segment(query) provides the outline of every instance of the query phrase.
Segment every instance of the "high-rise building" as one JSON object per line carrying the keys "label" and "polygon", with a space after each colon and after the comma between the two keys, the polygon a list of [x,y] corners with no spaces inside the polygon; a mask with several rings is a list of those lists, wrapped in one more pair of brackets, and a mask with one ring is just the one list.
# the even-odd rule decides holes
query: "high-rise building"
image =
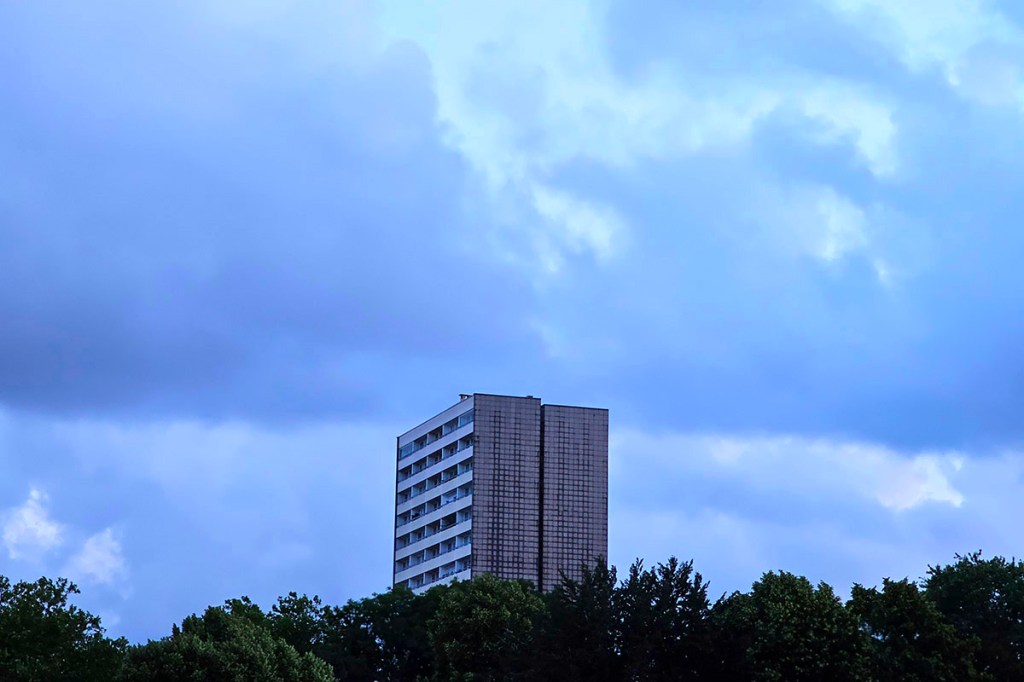
{"label": "high-rise building", "polygon": [[555,587],[562,573],[578,578],[581,565],[607,556],[608,484],[608,410],[543,404],[538,398],[474,394],[464,394],[458,403],[398,437],[394,569],[393,582],[420,591],[453,579],[467,579],[487,572],[503,579],[528,579],[543,591]]}

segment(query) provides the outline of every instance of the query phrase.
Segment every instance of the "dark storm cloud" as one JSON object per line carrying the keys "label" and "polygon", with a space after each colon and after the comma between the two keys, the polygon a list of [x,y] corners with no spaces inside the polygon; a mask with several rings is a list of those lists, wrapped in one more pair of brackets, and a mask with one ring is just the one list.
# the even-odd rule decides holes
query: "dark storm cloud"
{"label": "dark storm cloud", "polygon": [[[345,31],[372,30],[341,26],[344,18],[328,11],[317,35],[287,35],[273,46],[259,32],[220,25],[199,11],[175,13],[120,3],[117,18],[68,6],[10,6],[3,11],[2,76],[8,93],[2,118],[0,238],[0,401],[13,407],[62,412],[147,411],[161,413],[282,415],[366,409],[377,397],[359,358],[452,356],[482,343],[505,347],[516,335],[516,311],[528,295],[467,248],[461,195],[467,183],[461,161],[439,144],[429,61],[411,44],[346,57]],[[328,57],[309,58],[303,41],[319,43]],[[491,279],[486,298],[469,282]]]}
{"label": "dark storm cloud", "polygon": [[[1024,275],[1018,263],[1024,240],[1016,219],[1024,209],[1020,181],[1024,168],[1016,151],[1024,140],[1024,123],[1016,106],[991,107],[964,97],[935,69],[910,70],[873,36],[828,10],[827,3],[655,4],[642,13],[614,3],[606,23],[609,59],[626,79],[639,79],[652,68],[676,74],[696,91],[727,100],[730,92],[752,88],[779,89],[781,102],[757,122],[747,146],[637,162],[628,174],[583,160],[561,166],[552,181],[589,199],[611,202],[635,228],[629,249],[600,281],[567,282],[559,295],[540,302],[567,338],[581,338],[583,351],[566,358],[563,370],[580,392],[594,392],[625,421],[692,431],[817,433],[850,436],[909,448],[974,447],[983,450],[1024,439],[1018,415],[1024,402],[1024,363],[1016,350],[1024,341]],[[838,77],[865,101],[879,103],[892,117],[895,173],[879,173],[859,154],[865,130],[851,130],[826,143],[818,123],[783,93],[794,82],[803,95]],[[834,192],[861,213],[865,244],[831,260],[818,257],[807,235],[825,234],[826,214],[799,216],[802,201],[811,209]],[[859,113],[837,99],[835,112],[852,120]],[[605,313],[598,322],[588,313],[598,300]]]}

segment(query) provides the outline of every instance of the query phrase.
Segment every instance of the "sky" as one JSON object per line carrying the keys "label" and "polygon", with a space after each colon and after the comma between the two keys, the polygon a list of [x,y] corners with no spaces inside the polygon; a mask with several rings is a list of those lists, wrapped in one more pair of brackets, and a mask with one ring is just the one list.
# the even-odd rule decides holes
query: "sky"
{"label": "sky", "polygon": [[243,594],[265,605],[294,589],[338,603],[388,589],[391,577],[395,436],[472,391],[539,396],[546,402],[608,407],[611,421],[610,560],[622,569],[634,560],[692,559],[716,594],[746,588],[766,570],[786,569],[838,588],[922,575],[961,552],[1021,555],[1024,508],[1024,268],[1024,191],[1024,10],[1018,3],[975,0],[752,0],[632,3],[619,0],[383,2],[336,0],[139,3],[128,0],[0,2],[0,573],[18,579],[67,575],[83,589],[78,603],[101,616],[110,633],[138,641],[161,636],[188,614]]}

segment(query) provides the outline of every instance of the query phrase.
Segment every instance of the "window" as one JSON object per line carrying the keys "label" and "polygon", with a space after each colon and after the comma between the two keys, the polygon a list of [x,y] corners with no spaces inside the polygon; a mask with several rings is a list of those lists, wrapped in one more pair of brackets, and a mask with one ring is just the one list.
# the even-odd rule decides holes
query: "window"
{"label": "window", "polygon": [[399,460],[411,455],[431,443],[457,429],[472,423],[474,421],[472,408],[456,418],[405,445],[399,448],[398,456]]}

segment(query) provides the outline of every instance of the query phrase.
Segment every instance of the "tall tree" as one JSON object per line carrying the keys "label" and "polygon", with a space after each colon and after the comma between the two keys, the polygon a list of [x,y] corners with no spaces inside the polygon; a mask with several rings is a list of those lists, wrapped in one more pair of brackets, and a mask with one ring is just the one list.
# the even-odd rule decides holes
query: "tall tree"
{"label": "tall tree", "polygon": [[311,598],[306,595],[299,595],[293,591],[286,596],[280,597],[268,615],[272,633],[294,647],[299,653],[314,652],[321,648],[324,640],[324,615],[325,609],[319,597],[315,595]]}
{"label": "tall tree", "polygon": [[973,662],[979,644],[977,638],[963,639],[915,583],[906,580],[894,581],[885,579],[881,590],[854,585],[847,607],[859,620],[871,643],[872,659],[872,677],[879,682],[969,682],[980,678]]}
{"label": "tall tree", "polygon": [[406,587],[396,587],[389,591],[356,601],[350,601],[342,607],[324,607],[320,621],[321,641],[313,650],[333,666],[337,680],[410,682],[429,676],[433,669],[433,650],[426,627],[436,608],[438,593],[436,589],[418,596]]}
{"label": "tall tree", "polygon": [[680,562],[672,556],[667,562],[645,571],[639,561],[631,566],[629,575],[617,592],[618,611],[621,624],[619,642],[625,678],[632,680],[654,680],[703,679],[708,673],[710,603],[707,595],[708,587],[700,573],[694,571],[692,561]]}
{"label": "tall tree", "polygon": [[188,616],[179,627],[175,625],[169,637],[132,648],[129,652],[124,678],[125,682],[176,682],[184,680],[199,682],[332,682],[334,678],[329,665],[309,652],[302,654],[282,639],[272,634],[265,614],[247,599],[229,601],[224,607],[210,607],[200,616]]}
{"label": "tall tree", "polygon": [[[768,572],[754,586],[749,594],[735,594],[716,605],[716,636],[725,646],[719,650],[719,661],[730,679],[749,679],[767,682],[833,682],[869,679],[868,641],[852,614],[844,607],[829,585],[822,583],[816,588],[805,578],[784,572]],[[722,657],[725,653],[740,660]]]}
{"label": "tall tree", "polygon": [[601,559],[592,567],[583,565],[581,579],[577,581],[565,576],[546,598],[548,616],[544,621],[540,658],[537,666],[542,672],[543,679],[556,679],[568,682],[579,681],[610,682],[622,679],[617,652],[618,616],[616,609],[616,570]]}
{"label": "tall tree", "polygon": [[953,565],[930,567],[924,585],[927,595],[963,637],[977,637],[980,643],[977,660],[979,669],[997,680],[1024,680],[1024,562],[997,557],[983,560],[980,551],[963,556],[957,555]]}
{"label": "tall tree", "polygon": [[99,618],[69,603],[71,596],[79,593],[78,588],[66,579],[51,580],[43,577],[34,582],[19,582],[12,584],[8,578],[0,576],[0,680],[7,682],[47,682],[54,680],[73,682],[98,682],[116,679],[122,666],[126,643],[124,639],[112,640],[106,638]]}
{"label": "tall tree", "polygon": [[470,581],[458,582],[431,590],[440,594],[436,614],[429,624],[431,641],[435,652],[438,677],[443,680],[471,679],[483,682],[525,679],[531,670],[535,631],[545,605],[532,584],[525,581],[504,581],[489,575],[484,575]]}

